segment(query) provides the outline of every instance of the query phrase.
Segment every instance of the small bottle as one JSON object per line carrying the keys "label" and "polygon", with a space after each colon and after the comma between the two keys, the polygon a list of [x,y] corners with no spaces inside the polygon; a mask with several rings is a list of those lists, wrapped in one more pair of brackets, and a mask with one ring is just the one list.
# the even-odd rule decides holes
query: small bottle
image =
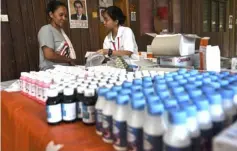
{"label": "small bottle", "polygon": [[42,99],[43,103],[45,103],[47,99],[47,93],[46,93],[49,88],[51,83],[52,83],[52,79],[51,78],[47,78],[45,77],[43,81],[43,83],[42,87],[43,85],[42,90],[42,96],[41,101]]}
{"label": "small bottle", "polygon": [[103,113],[102,111],[103,119],[102,123],[103,131],[103,141],[107,143],[113,143],[113,130],[112,132],[113,122],[112,117],[116,108],[115,101],[117,97],[117,92],[111,91],[109,92],[107,92],[105,96],[106,98],[106,102],[104,106]]}
{"label": "small bottle", "polygon": [[68,122],[73,122],[75,121],[77,116],[76,115],[76,100],[74,94],[74,90],[72,88],[66,87],[68,88],[65,88],[63,92],[64,94],[64,98],[62,104],[63,120],[63,121]]}
{"label": "small bottle", "polygon": [[122,88],[131,88],[132,86],[132,82],[129,82],[125,81],[122,86],[124,87]]}
{"label": "small bottle", "polygon": [[192,151],[200,151],[201,137],[200,138],[201,134],[200,129],[198,123],[196,116],[197,116],[197,109],[195,105],[188,105],[184,107],[185,111],[187,115],[187,128],[189,132],[190,138],[191,136],[192,146]]}
{"label": "small bottle", "polygon": [[122,86],[114,86],[110,89],[112,89],[112,91],[118,92],[122,90]]}
{"label": "small bottle", "polygon": [[102,115],[103,109],[105,105],[106,101],[105,99],[105,95],[108,91],[109,93],[109,89],[104,87],[100,88],[99,87],[98,94],[98,98],[97,102],[95,106],[96,112],[95,116],[96,122],[96,132],[98,135],[102,135]]}
{"label": "small bottle", "polygon": [[153,103],[155,104],[149,105],[148,110],[148,114],[145,119],[143,127],[143,145],[144,151],[163,151],[163,141],[162,139],[163,135],[165,132],[166,131],[163,119],[162,120],[162,115],[164,111],[164,107],[162,104],[158,103]]}
{"label": "small bottle", "polygon": [[84,93],[83,108],[82,106],[83,110],[83,116],[82,120],[84,124],[90,125],[94,125],[95,123],[95,105],[97,100],[96,93],[95,89],[87,88],[89,89],[85,89]]}
{"label": "small bottle", "polygon": [[163,138],[165,151],[187,151],[191,151],[191,139],[187,130],[187,119],[186,114],[184,111],[178,110],[177,111],[173,111],[169,113],[169,118],[171,125],[168,129]]}
{"label": "small bottle", "polygon": [[222,107],[222,99],[220,94],[216,93],[211,93],[207,95],[208,100],[209,100],[210,107],[209,111],[210,109],[210,114],[212,119],[213,125],[213,135],[215,136],[223,130],[225,126],[225,116],[224,111]]}
{"label": "small bottle", "polygon": [[134,79],[133,82],[134,85],[142,85],[142,83],[143,83],[141,79]]}
{"label": "small bottle", "polygon": [[197,97],[203,96],[202,95],[202,91],[198,89],[193,89],[189,91],[188,91],[190,98],[193,99]]}
{"label": "small bottle", "polygon": [[77,87],[76,103],[77,118],[78,120],[82,120],[83,116],[83,102],[85,98],[84,97],[84,89],[85,91],[84,87]]}
{"label": "small bottle", "polygon": [[146,98],[147,98],[151,95],[155,95],[155,91],[154,91],[153,87],[149,87],[151,88],[143,88],[143,93]]}
{"label": "small bottle", "polygon": [[[36,79],[35,75],[32,75],[31,78],[31,84],[30,95],[32,99],[36,99]],[[46,95],[47,95],[47,94],[46,93]]]}
{"label": "small bottle", "polygon": [[142,92],[143,89],[141,85],[133,85],[131,88],[132,92]]}
{"label": "small bottle", "polygon": [[[235,84],[233,84],[227,87],[228,89],[233,90],[234,94],[233,99],[233,104],[236,109],[237,112],[237,83]],[[234,116],[234,121],[237,121],[237,115],[235,118]]]}
{"label": "small bottle", "polygon": [[59,97],[58,96],[58,91],[55,89],[49,89],[47,92],[47,97],[48,95],[46,103],[47,119],[48,124],[50,124],[54,125],[59,123],[63,120],[62,119],[61,102]]}
{"label": "small bottle", "polygon": [[143,99],[137,99],[132,101],[132,110],[128,116],[127,123],[127,135],[128,147],[128,151],[134,151],[132,150],[142,151],[143,149],[143,130],[144,116],[145,100]]}
{"label": "small bottle", "polygon": [[129,99],[130,99],[128,95],[119,95],[116,102],[117,106],[116,110],[113,115],[113,131],[114,141],[113,146],[116,150],[121,151],[126,151],[127,149],[127,117],[129,113],[129,105],[128,107]]}
{"label": "small bottle", "polygon": [[212,146],[213,130],[213,126],[211,116],[209,112],[209,104],[207,98],[203,96],[199,97],[198,97],[193,100],[197,108],[197,119],[201,133],[201,151],[210,151],[212,150]]}
{"label": "small bottle", "polygon": [[234,104],[233,101],[234,95],[234,91],[231,89],[220,89],[219,91],[222,97],[222,106],[224,110],[226,117],[226,126],[228,126],[232,124],[235,120],[237,116],[237,109]]}

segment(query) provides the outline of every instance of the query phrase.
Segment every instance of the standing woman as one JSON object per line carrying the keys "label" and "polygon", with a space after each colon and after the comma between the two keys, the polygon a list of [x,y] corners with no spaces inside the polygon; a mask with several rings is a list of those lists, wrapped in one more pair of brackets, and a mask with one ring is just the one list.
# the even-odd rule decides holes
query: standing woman
{"label": "standing woman", "polygon": [[106,8],[103,15],[104,19],[104,25],[109,32],[109,33],[106,37],[103,44],[103,49],[98,50],[99,53],[110,56],[128,56],[137,59],[138,53],[138,48],[135,39],[135,37],[131,29],[123,26],[124,23],[126,18],[123,13],[121,9],[115,6],[111,6],[107,8]]}
{"label": "standing woman", "polygon": [[59,1],[54,0],[56,1],[50,1],[47,6],[47,14],[50,18],[50,24],[44,25],[40,30],[38,33],[39,50],[40,62],[39,66],[40,70],[44,70],[52,68],[57,64],[62,65],[75,65],[76,57],[74,49],[71,42],[68,37],[65,33],[62,28],[64,24],[67,19],[67,8],[65,4]]}

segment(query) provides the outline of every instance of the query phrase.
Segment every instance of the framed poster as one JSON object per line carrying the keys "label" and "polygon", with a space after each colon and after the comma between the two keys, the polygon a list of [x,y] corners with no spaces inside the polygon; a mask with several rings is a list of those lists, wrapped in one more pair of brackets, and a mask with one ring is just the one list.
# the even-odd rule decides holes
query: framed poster
{"label": "framed poster", "polygon": [[106,7],[113,6],[113,0],[99,0],[99,7]]}
{"label": "framed poster", "polygon": [[88,28],[88,22],[87,5],[86,0],[68,0],[69,14],[70,28]]}

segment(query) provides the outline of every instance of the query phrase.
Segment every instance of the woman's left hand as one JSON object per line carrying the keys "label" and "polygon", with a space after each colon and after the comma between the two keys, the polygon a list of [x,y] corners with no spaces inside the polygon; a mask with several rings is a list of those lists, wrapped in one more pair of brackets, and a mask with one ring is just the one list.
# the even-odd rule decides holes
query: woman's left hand
{"label": "woman's left hand", "polygon": [[108,54],[108,50],[106,49],[101,49],[96,52],[99,53],[103,55],[104,55]]}

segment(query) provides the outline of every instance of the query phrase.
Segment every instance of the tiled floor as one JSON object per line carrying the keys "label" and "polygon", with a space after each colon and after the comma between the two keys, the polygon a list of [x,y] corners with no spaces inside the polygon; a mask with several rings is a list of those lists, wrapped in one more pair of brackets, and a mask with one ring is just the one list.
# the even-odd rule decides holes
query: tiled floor
{"label": "tiled floor", "polygon": [[3,90],[7,88],[13,83],[18,80],[16,79],[14,80],[13,80],[1,82],[1,90]]}

